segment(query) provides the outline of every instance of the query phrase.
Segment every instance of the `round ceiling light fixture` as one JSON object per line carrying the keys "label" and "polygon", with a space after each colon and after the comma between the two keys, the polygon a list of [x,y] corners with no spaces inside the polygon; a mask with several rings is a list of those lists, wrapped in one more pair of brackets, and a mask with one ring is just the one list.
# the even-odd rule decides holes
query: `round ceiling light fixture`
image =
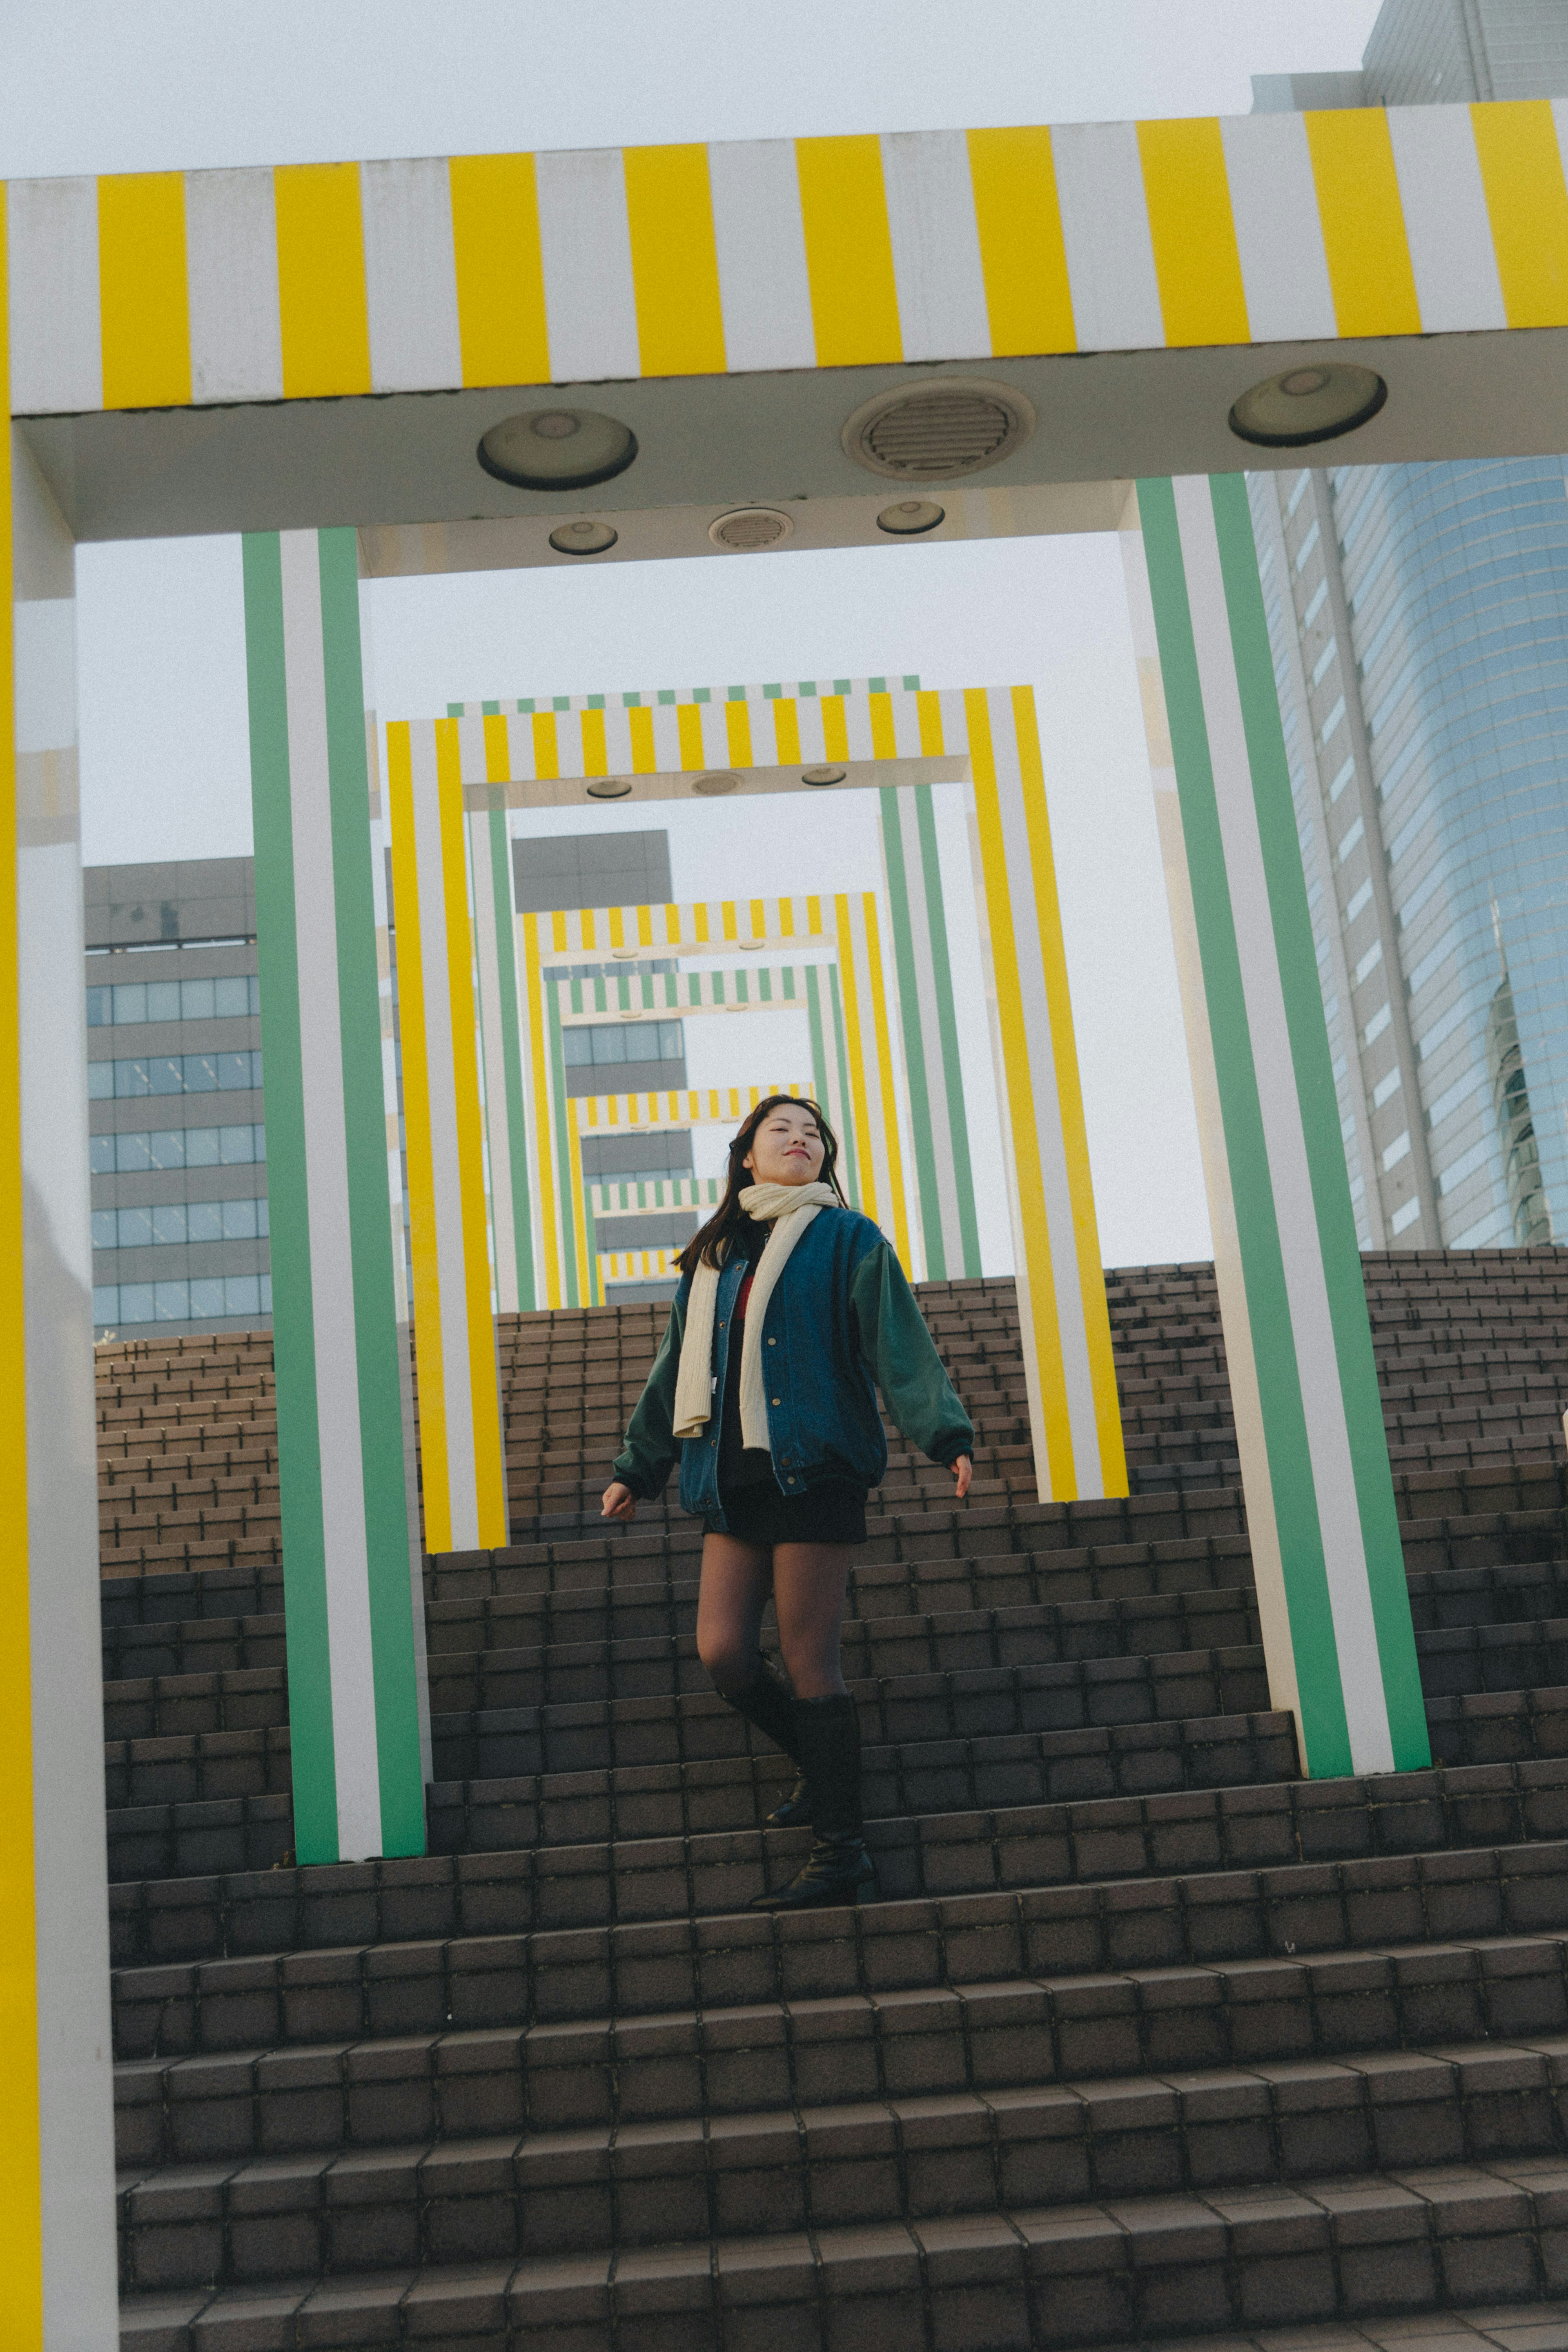
{"label": "round ceiling light fixture", "polygon": [[1252,386],[1237,400],[1228,416],[1231,431],[1245,441],[1267,447],[1297,447],[1332,439],[1358,428],[1378,414],[1387,401],[1387,383],[1372,370],[1344,362],[1326,362],[1297,366]]}
{"label": "round ceiling light fixture", "polygon": [[736,509],[716,518],[709,526],[708,536],[713,545],[728,551],[758,551],[777,546],[792,535],[794,526],[789,516],[776,509],[760,507],[747,507]]}
{"label": "round ceiling light fixture", "polygon": [[990,380],[942,377],[911,388],[906,385],[885,390],[862,404],[845,422],[840,439],[847,454],[860,465],[881,476],[917,482],[946,480],[985,470],[1020,447],[1035,429],[1035,411],[1027,398],[1014,388]]}
{"label": "round ceiling light fixture", "polygon": [[586,519],[553,529],[549,535],[549,543],[557,552],[576,557],[594,555],[606,551],[617,543],[618,534],[612,528],[600,521]]}
{"label": "round ceiling light fixture", "polygon": [[606,481],[623,472],[639,454],[635,435],[620,421],[594,411],[555,408],[519,413],[491,426],[479,440],[476,454],[480,467],[494,478],[512,487],[538,490],[574,490]]}
{"label": "round ceiling light fixture", "polygon": [[709,772],[699,775],[694,780],[693,790],[699,794],[716,796],[729,793],[737,788],[739,778],[734,772]]}
{"label": "round ceiling light fixture", "polygon": [[916,499],[905,499],[883,509],[875,517],[878,529],[886,534],[897,536],[915,536],[933,530],[945,520],[945,509],[935,502]]}
{"label": "round ceiling light fixture", "polygon": [[848,772],[841,766],[820,766],[803,770],[801,773],[802,782],[809,786],[817,787],[830,786],[844,782]]}
{"label": "round ceiling light fixture", "polygon": [[626,796],[632,791],[632,779],[626,776],[609,776],[590,781],[586,786],[587,795],[602,800],[612,800]]}

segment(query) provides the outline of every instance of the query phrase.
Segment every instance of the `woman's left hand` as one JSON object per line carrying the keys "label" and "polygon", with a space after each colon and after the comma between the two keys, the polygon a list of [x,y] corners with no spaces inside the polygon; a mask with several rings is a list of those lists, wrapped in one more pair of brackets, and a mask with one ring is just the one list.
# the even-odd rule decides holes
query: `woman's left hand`
{"label": "woman's left hand", "polygon": [[956,1481],[956,1499],[963,1499],[968,1492],[973,1474],[972,1458],[966,1453],[957,1457],[951,1465]]}

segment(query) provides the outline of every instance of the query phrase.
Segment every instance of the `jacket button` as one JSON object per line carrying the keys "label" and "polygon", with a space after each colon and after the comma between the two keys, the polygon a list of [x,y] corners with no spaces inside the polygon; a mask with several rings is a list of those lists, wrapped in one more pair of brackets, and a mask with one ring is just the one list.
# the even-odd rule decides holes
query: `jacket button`
{"label": "jacket button", "polygon": [[771,1402],[774,1406],[778,1406],[781,1403],[781,1400],[778,1397],[771,1398]]}
{"label": "jacket button", "polygon": [[791,1486],[796,1483],[795,1476],[791,1475],[788,1478],[787,1483]]}
{"label": "jacket button", "polygon": [[777,1342],[775,1338],[769,1338],[768,1343],[769,1347],[776,1346]]}

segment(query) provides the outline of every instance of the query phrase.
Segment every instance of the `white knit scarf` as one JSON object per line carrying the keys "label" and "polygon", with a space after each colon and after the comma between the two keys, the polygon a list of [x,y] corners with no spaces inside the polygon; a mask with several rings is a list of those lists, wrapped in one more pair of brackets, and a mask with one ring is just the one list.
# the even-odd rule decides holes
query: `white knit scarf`
{"label": "white knit scarf", "polygon": [[[739,1193],[740,1206],[755,1222],[770,1222],[773,1228],[754,1275],[745,1318],[739,1394],[743,1445],[747,1449],[771,1452],[761,1353],[763,1323],[771,1293],[794,1246],[821,1208],[842,1205],[831,1185],[817,1181],[805,1185],[754,1184]],[[715,1318],[720,1270],[701,1260],[689,1290],[674,1409],[674,1434],[680,1441],[699,1434],[718,1408],[713,1372]]]}

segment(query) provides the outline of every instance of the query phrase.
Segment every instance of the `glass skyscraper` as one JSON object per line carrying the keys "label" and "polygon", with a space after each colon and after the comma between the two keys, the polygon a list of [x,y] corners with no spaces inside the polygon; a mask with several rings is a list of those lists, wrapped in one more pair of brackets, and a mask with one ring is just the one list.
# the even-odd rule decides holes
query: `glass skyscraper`
{"label": "glass skyscraper", "polygon": [[[1252,509],[1359,1234],[1364,1248],[1509,1245],[1568,1239],[1568,487],[1561,457],[1407,467],[1307,468],[1249,477]],[[1256,87],[1258,105],[1414,103],[1568,92],[1568,8],[1534,0],[1386,0],[1357,76],[1275,78]]]}

